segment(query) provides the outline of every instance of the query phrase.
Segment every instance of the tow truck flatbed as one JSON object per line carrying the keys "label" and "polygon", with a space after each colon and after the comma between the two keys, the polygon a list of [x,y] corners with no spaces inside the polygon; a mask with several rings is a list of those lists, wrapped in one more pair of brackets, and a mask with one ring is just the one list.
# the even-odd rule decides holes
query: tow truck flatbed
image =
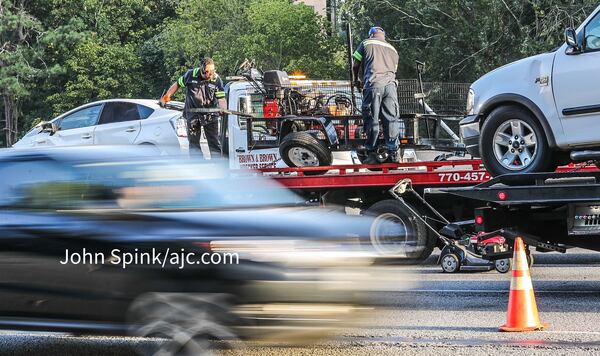
{"label": "tow truck flatbed", "polygon": [[[320,188],[325,189],[355,187],[393,187],[399,180],[407,178],[411,179],[414,186],[439,186],[474,185],[489,180],[491,176],[482,168],[480,160],[453,160],[451,161],[421,162],[399,163],[395,164],[389,163],[374,165],[341,165],[322,167],[285,168],[273,168],[261,169],[260,171],[266,174],[274,174],[271,176],[288,188],[297,189]],[[325,170],[329,173],[318,175],[310,175],[311,171],[321,172]]]}
{"label": "tow truck flatbed", "polygon": [[[292,189],[323,189],[361,187],[390,188],[403,179],[410,179],[414,188],[439,187],[451,187],[472,186],[489,181],[491,177],[482,164],[481,160],[472,159],[470,160],[456,160],[398,163],[388,163],[376,165],[343,165],[316,167],[290,168],[263,168],[258,170],[264,174],[269,175],[285,186]],[[570,165],[557,168],[557,172],[567,172],[575,170],[584,171],[596,171],[596,167]],[[312,175],[310,173],[328,171],[326,174]]]}
{"label": "tow truck flatbed", "polygon": [[515,205],[551,204],[556,203],[561,204],[573,202],[600,202],[600,171],[592,168],[588,170],[573,172],[539,173],[523,174],[509,174],[500,176],[479,184],[468,189],[460,188],[450,188],[444,190],[447,192],[465,198],[474,199],[506,206]]}

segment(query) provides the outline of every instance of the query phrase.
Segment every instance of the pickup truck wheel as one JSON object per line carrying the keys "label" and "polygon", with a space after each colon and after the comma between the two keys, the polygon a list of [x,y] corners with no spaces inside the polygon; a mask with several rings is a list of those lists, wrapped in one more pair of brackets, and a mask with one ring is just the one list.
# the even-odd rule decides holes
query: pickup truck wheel
{"label": "pickup truck wheel", "polygon": [[366,211],[366,215],[375,217],[370,229],[370,244],[375,250],[379,254],[383,257],[397,258],[400,262],[415,263],[421,262],[427,258],[432,252],[437,242],[435,236],[430,235],[425,224],[408,209],[405,205],[398,201],[393,199],[389,199],[375,203]]}
{"label": "pickup truck wheel", "polygon": [[[306,167],[329,166],[333,160],[331,151],[324,143],[313,136],[309,133],[305,132],[291,132],[282,139],[279,149],[280,155],[285,163],[290,167]],[[311,171],[303,173],[307,175],[322,174],[327,171]]]}
{"label": "pickup truck wheel", "polygon": [[542,172],[551,170],[553,155],[549,147],[543,131],[536,118],[525,109],[515,106],[502,106],[492,111],[482,126],[480,140],[481,157],[486,168],[492,176],[496,176],[509,173],[523,173]]}

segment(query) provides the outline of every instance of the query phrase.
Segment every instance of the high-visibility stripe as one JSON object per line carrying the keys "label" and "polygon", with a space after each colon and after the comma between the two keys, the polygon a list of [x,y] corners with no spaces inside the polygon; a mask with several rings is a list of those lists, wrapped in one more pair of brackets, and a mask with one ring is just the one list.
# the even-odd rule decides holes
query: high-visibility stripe
{"label": "high-visibility stripe", "polygon": [[532,282],[530,277],[529,276],[525,277],[515,277],[513,276],[511,280],[510,290],[533,290]]}
{"label": "high-visibility stripe", "polygon": [[362,55],[357,51],[355,51],[353,55],[354,58],[359,61],[362,61]]}
{"label": "high-visibility stripe", "polygon": [[377,40],[366,40],[363,42],[365,46],[374,44],[375,45],[379,45],[390,48],[396,52],[398,51],[390,44],[389,43]]}
{"label": "high-visibility stripe", "polygon": [[194,68],[193,71],[193,75],[195,78],[198,74],[200,68]]}
{"label": "high-visibility stripe", "polygon": [[185,87],[185,84],[183,76],[179,77],[178,81],[178,85],[181,87]]}
{"label": "high-visibility stripe", "polygon": [[225,92],[223,91],[217,91],[216,90],[215,95],[217,98],[221,98],[225,97]]}

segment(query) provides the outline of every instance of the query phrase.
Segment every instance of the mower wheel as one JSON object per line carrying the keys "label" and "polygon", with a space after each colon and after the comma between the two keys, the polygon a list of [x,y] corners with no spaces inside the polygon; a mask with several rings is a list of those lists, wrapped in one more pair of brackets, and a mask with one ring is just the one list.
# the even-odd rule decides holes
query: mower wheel
{"label": "mower wheel", "polygon": [[504,259],[500,259],[495,261],[495,269],[500,273],[506,273],[510,271],[512,266],[512,259],[510,258],[506,258]]}
{"label": "mower wheel", "polygon": [[456,254],[450,253],[444,256],[441,261],[441,265],[443,272],[450,273],[455,273],[459,271],[460,271],[461,263],[459,258]]}

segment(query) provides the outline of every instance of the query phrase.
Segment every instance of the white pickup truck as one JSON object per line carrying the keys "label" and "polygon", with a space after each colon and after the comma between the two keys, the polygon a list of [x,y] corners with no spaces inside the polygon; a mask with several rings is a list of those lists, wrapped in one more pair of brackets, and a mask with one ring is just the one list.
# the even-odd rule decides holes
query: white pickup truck
{"label": "white pickup truck", "polygon": [[467,102],[467,116],[460,124],[461,135],[470,153],[482,158],[487,170],[493,175],[534,172],[553,171],[557,166],[568,163],[571,159],[580,160],[594,156],[580,150],[600,150],[600,6],[576,29],[568,28],[565,32],[565,43],[553,51],[522,59],[499,68],[485,75],[472,84]]}

